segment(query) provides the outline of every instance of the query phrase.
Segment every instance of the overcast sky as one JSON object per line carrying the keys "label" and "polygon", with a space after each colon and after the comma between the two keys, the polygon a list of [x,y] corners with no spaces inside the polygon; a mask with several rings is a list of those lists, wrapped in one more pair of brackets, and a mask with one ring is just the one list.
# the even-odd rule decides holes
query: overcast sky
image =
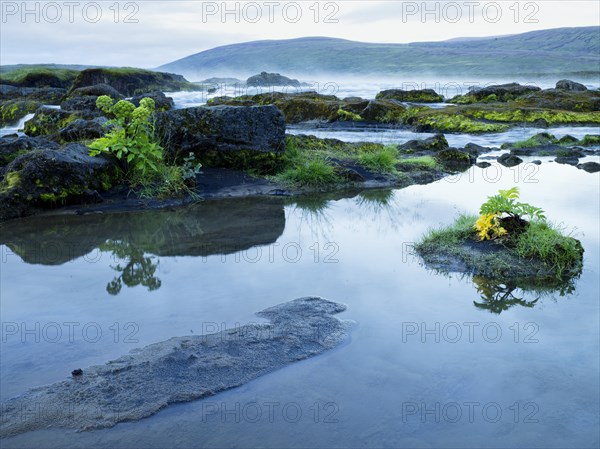
{"label": "overcast sky", "polygon": [[151,68],[217,46],[252,40],[293,38],[305,36],[328,36],[368,42],[408,42],[443,40],[452,38],[511,34],[550,28],[600,25],[600,1],[441,1],[436,2],[386,1],[271,1],[239,2],[171,1],[84,1],[26,2],[1,0],[0,64],[31,63],[65,63],[99,65],[125,65]]}

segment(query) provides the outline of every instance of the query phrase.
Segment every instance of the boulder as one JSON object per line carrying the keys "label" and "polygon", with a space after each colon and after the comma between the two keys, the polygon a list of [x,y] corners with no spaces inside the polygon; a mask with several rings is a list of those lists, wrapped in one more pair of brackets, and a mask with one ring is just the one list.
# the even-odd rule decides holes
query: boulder
{"label": "boulder", "polygon": [[91,86],[81,87],[74,89],[69,93],[69,97],[90,96],[96,97],[105,95],[117,100],[125,98],[115,89],[111,86],[107,84],[102,83],[94,85]]}
{"label": "boulder", "polygon": [[413,90],[391,89],[379,92],[376,96],[376,99],[385,99],[396,100],[402,102],[434,103],[443,102],[444,100],[443,96],[439,95],[433,89]]}
{"label": "boulder", "polygon": [[555,88],[558,89],[570,91],[586,91],[587,87],[584,85],[580,83],[575,82],[571,80],[563,79],[564,80],[559,80],[556,84]]}
{"label": "boulder", "polygon": [[65,111],[84,111],[89,114],[97,116],[101,115],[101,111],[97,108],[96,104],[97,96],[76,96],[74,97],[70,97],[61,103],[61,109]]}
{"label": "boulder", "polygon": [[448,142],[443,134],[437,134],[424,140],[411,140],[403,144],[398,146],[398,150],[403,154],[430,155],[449,148]]}
{"label": "boulder", "polygon": [[595,173],[599,171],[600,171],[600,163],[591,161],[592,162],[587,162],[577,165],[577,168],[581,169],[589,173]]}
{"label": "boulder", "polygon": [[505,153],[498,158],[498,162],[502,165],[509,168],[512,167],[516,166],[522,163],[523,161],[522,159],[516,156],[509,153]]}
{"label": "boulder", "polygon": [[275,106],[259,106],[243,107],[221,106],[206,107],[202,106],[193,108],[173,110],[156,114],[156,132],[167,152],[173,155],[186,155],[191,152],[196,154],[202,158],[212,152],[225,152],[248,151],[259,153],[283,153],[285,145],[285,123],[283,115]]}
{"label": "boulder", "polygon": [[51,208],[62,205],[100,200],[98,191],[108,190],[120,173],[115,160],[107,157],[92,157],[88,155],[89,148],[81,144],[70,144],[60,149],[37,149],[17,157],[4,169],[4,178],[0,184],[0,221],[31,215],[44,208]]}
{"label": "boulder", "polygon": [[579,159],[575,156],[560,156],[553,159],[556,163],[569,165],[576,166],[579,164]]}
{"label": "boulder", "polygon": [[288,86],[301,87],[301,84],[298,80],[289,78],[279,74],[280,73],[273,73],[261,72],[260,74],[249,77],[245,83],[249,86]]}
{"label": "boulder", "polygon": [[402,118],[406,110],[404,106],[393,100],[379,99],[375,99],[370,101],[363,111],[361,111],[359,115],[366,121],[385,123],[398,123],[402,122]]}
{"label": "boulder", "polygon": [[173,109],[175,105],[173,98],[166,96],[163,92],[158,91],[150,93],[140,94],[132,97],[130,101],[137,107],[140,103],[140,100],[144,98],[151,98],[154,100],[156,109],[158,111],[165,111]]}
{"label": "boulder", "polygon": [[536,86],[521,85],[517,83],[507,83],[509,84],[494,85],[481,88],[473,87],[470,90],[467,94],[457,96],[449,101],[453,103],[464,104],[480,102],[492,102],[496,101],[503,102],[509,101],[534,92],[540,91],[542,89]]}
{"label": "boulder", "polygon": [[71,142],[85,140],[92,140],[104,136],[107,131],[106,124],[108,119],[104,117],[98,117],[92,120],[76,119],[69,123],[63,128],[59,130],[55,139],[61,142]]}
{"label": "boulder", "polygon": [[26,136],[9,135],[0,138],[0,167],[4,167],[18,157],[31,151],[41,149],[58,149],[59,145],[47,139],[40,137],[36,137],[34,138]]}

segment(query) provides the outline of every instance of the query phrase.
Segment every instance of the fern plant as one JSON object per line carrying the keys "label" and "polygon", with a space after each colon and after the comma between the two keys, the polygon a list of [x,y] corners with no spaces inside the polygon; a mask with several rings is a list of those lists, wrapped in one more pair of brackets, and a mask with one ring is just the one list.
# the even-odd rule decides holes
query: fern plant
{"label": "fern plant", "polygon": [[509,217],[519,222],[525,217],[532,221],[544,222],[546,218],[542,209],[526,203],[519,202],[520,194],[518,187],[512,187],[511,189],[505,190],[499,190],[498,194],[488,197],[488,200],[481,205],[480,212],[481,216],[474,226],[480,240],[495,239],[507,235],[508,231],[502,225]]}

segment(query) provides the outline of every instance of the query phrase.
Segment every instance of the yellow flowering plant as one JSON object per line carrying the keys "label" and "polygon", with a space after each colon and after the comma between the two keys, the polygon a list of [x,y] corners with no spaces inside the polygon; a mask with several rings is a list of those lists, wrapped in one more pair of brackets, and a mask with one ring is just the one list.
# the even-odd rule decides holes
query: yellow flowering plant
{"label": "yellow flowering plant", "polygon": [[474,228],[480,240],[492,240],[508,235],[508,230],[501,225],[510,218],[517,223],[528,224],[522,219],[523,215],[531,220],[541,221],[545,221],[545,216],[542,209],[538,208],[526,203],[517,202],[520,194],[517,186],[507,190],[499,190],[498,194],[488,197],[488,199],[480,208],[480,217],[475,224]]}

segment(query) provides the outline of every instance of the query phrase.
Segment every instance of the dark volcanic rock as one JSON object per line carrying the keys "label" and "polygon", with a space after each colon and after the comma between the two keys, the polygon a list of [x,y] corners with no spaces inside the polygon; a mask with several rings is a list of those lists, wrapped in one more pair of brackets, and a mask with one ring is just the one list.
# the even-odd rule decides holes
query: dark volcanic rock
{"label": "dark volcanic rock", "polygon": [[572,81],[570,80],[565,79],[558,81],[556,84],[556,89],[558,89],[570,91],[586,91],[587,89],[583,84]]}
{"label": "dark volcanic rock", "polygon": [[36,88],[16,87],[2,84],[0,87],[0,100],[33,100],[45,104],[57,105],[66,97],[67,90],[63,88],[56,88],[50,87]]}
{"label": "dark volcanic rock", "polygon": [[279,74],[280,73],[273,73],[261,72],[260,74],[249,77],[246,82],[246,85],[251,86],[288,86],[301,87],[301,84],[298,80],[289,78]]}
{"label": "dark volcanic rock", "polygon": [[[40,387],[2,404],[3,418],[0,424],[0,436],[5,437],[31,431],[51,428],[90,429],[111,427],[118,423],[138,420],[152,415],[168,405],[205,398],[240,385],[301,360],[316,356],[341,344],[348,336],[352,323],[333,316],[346,310],[344,305],[316,297],[305,297],[266,309],[256,315],[270,322],[258,324],[253,323],[211,334],[176,337],[138,349],[120,358],[102,365],[85,368],[80,376],[44,387]],[[73,410],[69,413],[36,414],[37,409]],[[88,414],[86,410],[107,411],[93,416]],[[105,408],[117,406],[119,413],[110,413]]]}
{"label": "dark volcanic rock", "polygon": [[124,98],[123,95],[111,86],[106,84],[101,83],[95,85],[77,88],[72,90],[69,94],[69,97],[90,96],[96,97],[105,95],[118,100]]}
{"label": "dark volcanic rock", "polygon": [[97,96],[82,95],[80,96],[70,97],[61,103],[61,108],[65,111],[85,111],[90,114],[99,115],[101,114],[96,105]]}
{"label": "dark volcanic rock", "polygon": [[97,190],[108,190],[118,173],[117,165],[112,159],[88,156],[88,147],[80,144],[70,144],[58,150],[51,149],[35,150],[19,156],[6,166],[3,180],[0,184],[0,221],[31,215],[39,208],[50,208],[65,204],[98,200]]}
{"label": "dark volcanic rock", "polygon": [[512,167],[516,166],[522,163],[523,161],[522,159],[516,156],[509,153],[505,153],[498,158],[498,162],[504,166],[509,168]]}
{"label": "dark volcanic rock", "polygon": [[579,164],[579,160],[577,157],[573,156],[559,156],[554,159],[554,161],[560,164],[563,164],[576,166]]}
{"label": "dark volcanic rock", "polygon": [[600,171],[600,163],[591,161],[592,162],[587,162],[577,165],[578,168],[583,170],[589,173],[595,173],[599,171]]}
{"label": "dark volcanic rock", "polygon": [[181,154],[186,155],[192,151],[200,156],[208,152],[250,151],[262,153],[270,152],[277,153],[282,153],[285,146],[285,122],[282,113],[273,106],[234,107],[226,106],[212,106],[173,110],[156,114],[156,131],[167,151],[172,154]]}
{"label": "dark volcanic rock", "polygon": [[391,123],[400,122],[402,116],[406,110],[402,105],[395,101],[383,99],[370,100],[363,111],[360,112],[361,117],[366,121],[376,122]]}
{"label": "dark volcanic rock", "polygon": [[398,150],[402,153],[411,154],[415,153],[417,154],[428,155],[443,150],[447,150],[449,147],[447,140],[443,134],[437,134],[429,138],[421,140],[411,140],[403,144],[398,146]]}
{"label": "dark volcanic rock", "polygon": [[0,167],[3,167],[11,162],[17,157],[34,150],[52,149],[56,150],[60,146],[56,143],[41,137],[13,136],[4,136],[0,138]]}
{"label": "dark volcanic rock", "polygon": [[81,71],[73,83],[72,91],[82,87],[94,86],[100,84],[105,84],[110,86],[123,95],[129,97],[137,94],[158,91],[175,91],[187,89],[193,89],[195,86],[187,81],[183,76],[170,73],[156,72],[146,70],[129,68],[115,69],[99,68],[97,69],[88,69]]}
{"label": "dark volcanic rock", "polygon": [[445,101],[444,100],[443,96],[439,95],[433,89],[413,90],[392,89],[379,92],[376,96],[376,99],[387,99],[396,100],[402,102],[436,103]]}
{"label": "dark volcanic rock", "polygon": [[76,119],[68,124],[58,132],[57,139],[62,142],[70,142],[96,139],[104,136],[107,131],[106,124],[108,120],[104,117],[99,117],[91,120]]}
{"label": "dark volcanic rock", "polygon": [[144,98],[151,98],[154,100],[156,109],[158,111],[165,111],[173,109],[175,105],[173,98],[166,96],[163,92],[157,91],[158,92],[153,92],[142,94],[137,95],[131,98],[130,102],[131,101],[136,107],[139,106],[140,100]]}
{"label": "dark volcanic rock", "polygon": [[461,103],[487,102],[496,101],[504,102],[515,99],[530,93],[540,91],[539,87],[533,86],[521,85],[517,83],[507,83],[509,84],[495,85],[479,88],[472,88],[467,94],[454,97],[450,102]]}

